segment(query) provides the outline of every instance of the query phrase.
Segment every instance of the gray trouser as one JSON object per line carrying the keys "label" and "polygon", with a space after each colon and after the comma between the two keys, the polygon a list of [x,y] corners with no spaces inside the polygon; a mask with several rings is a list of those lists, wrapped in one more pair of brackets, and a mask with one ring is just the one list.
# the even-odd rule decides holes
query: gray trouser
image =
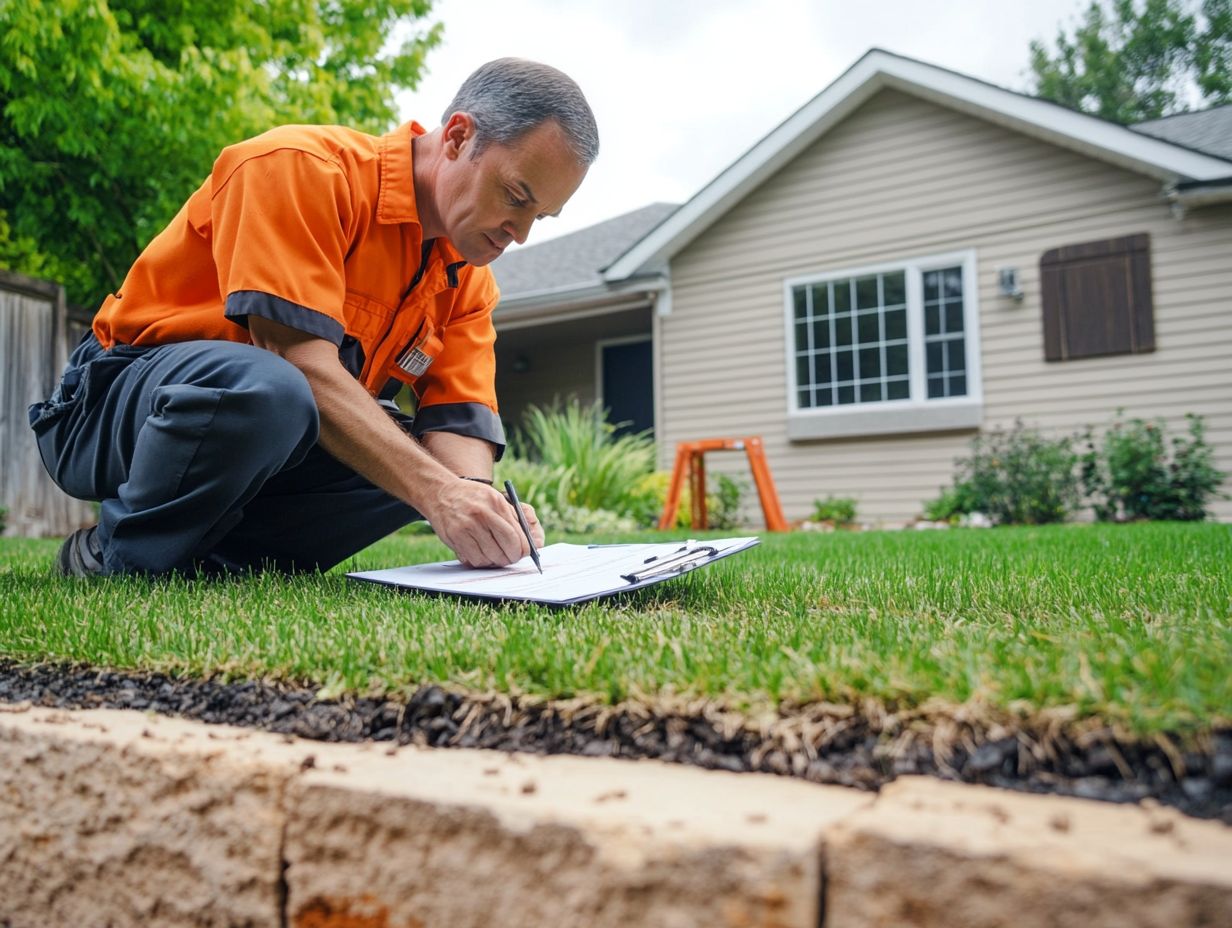
{"label": "gray trouser", "polygon": [[326,569],[420,516],[411,507],[382,491],[318,447],[319,414],[307,380],[295,366],[267,350],[227,341],[193,341],[146,348],[119,346],[108,352],[89,334],[71,355],[61,382],[50,399],[29,409],[44,465],[57,484],[73,497],[101,501],[98,537],[108,573],[152,573],[275,569],[285,571]]}

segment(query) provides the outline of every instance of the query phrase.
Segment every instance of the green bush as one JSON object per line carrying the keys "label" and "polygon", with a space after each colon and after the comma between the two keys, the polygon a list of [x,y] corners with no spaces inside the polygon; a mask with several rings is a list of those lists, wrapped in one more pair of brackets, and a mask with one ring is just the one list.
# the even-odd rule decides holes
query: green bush
{"label": "green bush", "polygon": [[533,406],[526,411],[521,428],[512,434],[507,454],[498,466],[499,480],[512,479],[518,487],[520,497],[541,509],[546,506],[559,515],[573,509],[604,510],[628,516],[640,501],[635,489],[654,468],[655,453],[653,440],[645,433],[615,436],[615,427],[606,421],[600,405],[584,406],[575,403],[544,408]]}
{"label": "green bush", "polygon": [[[721,530],[736,528],[739,524],[739,509],[745,488],[740,481],[723,474],[710,474],[707,479],[708,492],[706,498],[708,527]],[[633,494],[634,503],[628,513],[641,525],[647,527],[657,526],[665,505],[671,477],[668,471],[656,471],[645,476],[635,488]],[[691,528],[691,492],[687,481],[683,487],[674,527],[680,529]]]}
{"label": "green bush", "polygon": [[996,430],[972,439],[970,457],[958,461],[955,489],[960,505],[968,512],[982,512],[997,524],[1041,524],[1065,521],[1081,502],[1080,482],[1075,467],[1078,459],[1070,437],[1048,438],[1018,421],[1011,431]]}
{"label": "green bush", "polygon": [[960,520],[961,516],[966,515],[976,510],[972,503],[968,486],[964,484],[947,488],[943,488],[937,498],[924,504],[923,513],[924,519],[935,522],[944,522],[955,524]]}
{"label": "green bush", "polygon": [[1172,437],[1169,456],[1163,420],[1149,421],[1137,418],[1124,422],[1117,417],[1098,443],[1091,429],[1085,433],[1086,450],[1081,459],[1082,482],[1097,518],[1102,521],[1118,521],[1142,519],[1191,521],[1205,519],[1207,500],[1220,495],[1217,491],[1226,476],[1214,467],[1212,449],[1205,443],[1205,427],[1201,416],[1188,414],[1188,437]]}
{"label": "green bush", "polygon": [[7,509],[4,507],[0,506],[0,533],[3,533],[6,527]]}
{"label": "green bush", "polygon": [[535,509],[547,535],[567,534],[586,535],[623,533],[635,531],[641,526],[631,517],[603,509],[591,509],[569,505],[559,509],[551,504],[545,504]]}
{"label": "green bush", "polygon": [[836,525],[850,525],[855,521],[856,511],[856,500],[849,497],[837,497],[828,495],[825,500],[814,500],[813,521],[830,522]]}

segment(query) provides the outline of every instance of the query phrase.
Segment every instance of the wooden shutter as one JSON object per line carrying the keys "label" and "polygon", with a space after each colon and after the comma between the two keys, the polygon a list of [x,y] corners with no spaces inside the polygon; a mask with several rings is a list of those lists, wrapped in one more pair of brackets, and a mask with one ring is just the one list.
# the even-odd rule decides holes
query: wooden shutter
{"label": "wooden shutter", "polygon": [[1050,250],[1041,257],[1040,263],[1045,359],[1051,361],[1069,360],[1095,356],[1153,351],[1155,346],[1151,289],[1149,235],[1144,234],[1066,246]]}

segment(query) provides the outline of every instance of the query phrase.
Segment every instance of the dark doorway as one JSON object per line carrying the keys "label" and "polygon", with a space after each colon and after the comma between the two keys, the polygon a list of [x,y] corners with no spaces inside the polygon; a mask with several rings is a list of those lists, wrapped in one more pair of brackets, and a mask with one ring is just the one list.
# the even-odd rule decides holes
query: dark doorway
{"label": "dark doorway", "polygon": [[600,356],[601,378],[601,402],[608,410],[608,421],[618,425],[617,434],[648,431],[653,435],[654,413],[652,340],[648,338],[636,341],[601,344]]}

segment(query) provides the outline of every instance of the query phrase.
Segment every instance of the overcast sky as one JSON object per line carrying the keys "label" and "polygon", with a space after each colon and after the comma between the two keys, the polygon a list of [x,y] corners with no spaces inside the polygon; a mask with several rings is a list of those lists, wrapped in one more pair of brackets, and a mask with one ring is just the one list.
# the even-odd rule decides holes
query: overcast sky
{"label": "overcast sky", "polygon": [[504,55],[537,59],[562,69],[579,83],[595,111],[601,138],[601,156],[561,216],[535,224],[529,245],[658,201],[684,202],[752,145],[828,85],[871,47],[878,47],[1018,90],[1028,89],[1028,42],[1035,37],[1052,43],[1061,24],[1071,33],[1090,0],[745,0],[436,0],[431,20],[444,22],[444,42],[427,56],[428,73],[417,89],[399,96],[400,115],[433,129],[461,81],[481,63]]}

